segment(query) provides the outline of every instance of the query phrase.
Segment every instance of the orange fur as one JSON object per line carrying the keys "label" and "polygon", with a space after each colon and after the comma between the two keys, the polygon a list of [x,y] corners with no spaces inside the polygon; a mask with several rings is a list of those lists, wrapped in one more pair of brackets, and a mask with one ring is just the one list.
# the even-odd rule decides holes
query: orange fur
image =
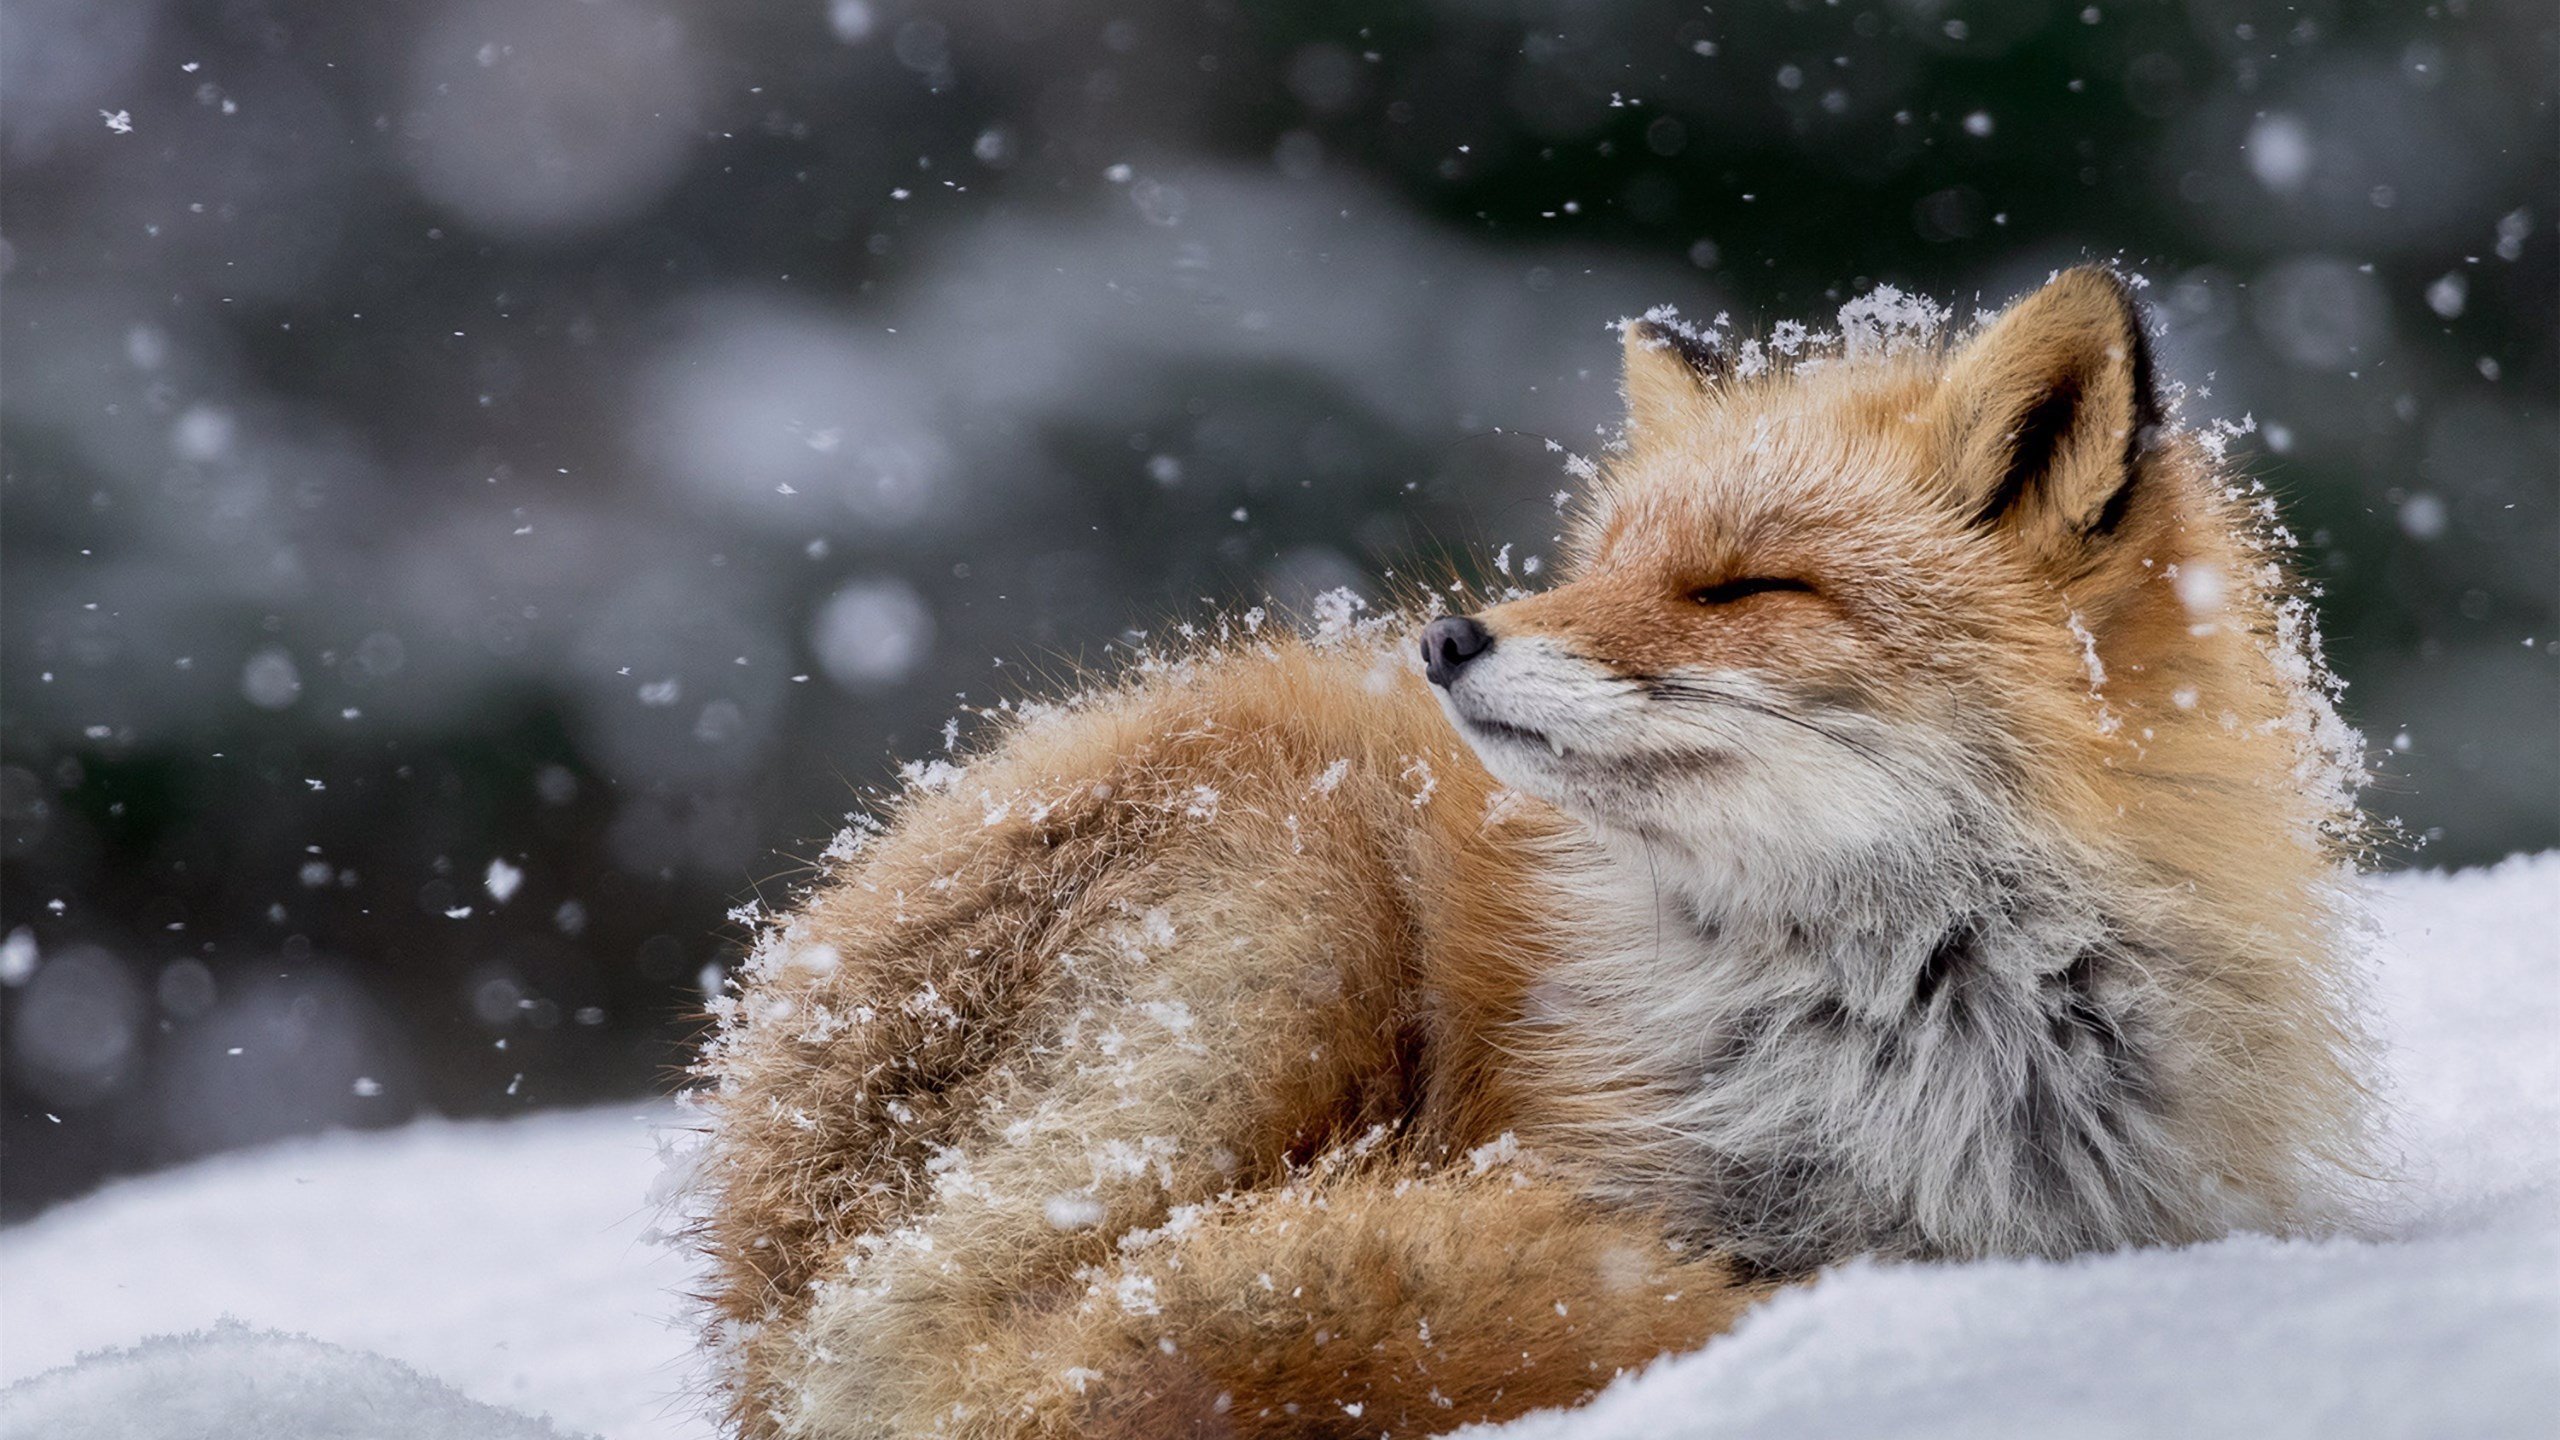
{"label": "orange fur", "polygon": [[[1023,717],[956,776],[932,777],[764,939],[701,1066],[713,1131],[702,1174],[730,1423],[745,1436],[1407,1436],[1582,1400],[1620,1371],[1718,1334],[1767,1284],[1681,1231],[1676,1202],[1605,1183],[1635,1160],[1605,1140],[1642,1102],[1535,1017],[1544,983],[1606,928],[1572,878],[1590,841],[1580,821],[1496,783],[1415,673],[1392,626],[1354,635],[1254,638],[1148,663],[1113,688]],[[1566,584],[1486,612],[1497,636],[1543,635],[1632,674],[1691,664],[1781,673],[1805,693],[1980,737],[2056,834],[2121,871],[2124,912],[2161,941],[2206,1041],[2174,1120],[2270,1227],[2317,1224],[2312,1165],[2353,1152],[2353,1032],[2337,990],[2332,801],[2297,780],[2299,681],[2272,668],[2288,585],[2192,440],[2153,450],[2102,551],[2079,545],[2140,416],[2122,304],[2087,274],[2066,277],[1952,360],[1935,349],[1754,377],[1709,373],[1629,332],[1630,444],[1600,486]],[[1965,541],[1961,517],[1987,505],[2016,417],[2065,374],[2081,399],[1995,547]],[[1706,608],[1695,590],[1764,573],[1813,583]],[[2168,567],[2215,574],[2217,616],[2202,622]],[[2111,677],[2094,699],[2080,632]]]}
{"label": "orange fur", "polygon": [[[1538,807],[1489,823],[1493,787],[1409,675],[1365,646],[1319,651],[1294,641],[1174,667],[1073,715],[1025,728],[948,793],[909,796],[893,835],[789,922],[780,958],[743,1002],[769,1011],[723,1048],[713,1237],[726,1316],[756,1328],[743,1347],[738,1420],[748,1434],[789,1433],[767,1410],[801,1369],[814,1281],[843,1278],[861,1240],[921,1219],[963,1239],[955,1274],[933,1252],[882,1356],[910,1372],[875,1434],[927,1433],[948,1403],[989,1412],[950,1434],[1089,1434],[1084,1397],[1062,1390],[1035,1418],[1007,1417],[1006,1399],[1057,1389],[1080,1353],[1142,1353],[1173,1337],[1181,1359],[1147,1359],[1146,1393],[1202,1360],[1230,1396],[1284,1397],[1318,1358],[1265,1364],[1274,1318],[1260,1273],[1317,1281],[1336,1334],[1385,1321],[1336,1284],[1354,1252],[1385,1303],[1502,1352],[1487,1375],[1508,1375],[1514,1340],[1546,1369],[1494,1383],[1453,1359],[1446,1425],[1578,1399],[1622,1368],[1695,1343],[1729,1320],[1736,1304],[1721,1261],[1674,1256],[1643,1218],[1568,1212],[1561,1197],[1488,1186],[1464,1158],[1518,1118],[1497,1047],[1553,922],[1537,902],[1534,839],[1557,821]],[[1184,1264],[1166,1316],[1143,1326],[1077,1272],[1117,1262],[1116,1236],[1207,1205],[1211,1228],[1168,1243]],[[1142,1085],[1086,1074],[1036,1044],[1101,997],[1147,1054]],[[1221,1196],[1262,1197],[1379,1126],[1391,1129],[1405,1194],[1366,1169],[1254,1207]],[[1321,1216],[1339,1201],[1360,1205],[1359,1246],[1229,1244],[1274,1224],[1272,1205]],[[1658,1269],[1684,1298],[1604,1321],[1626,1279],[1581,1263],[1605,1245],[1627,1253],[1623,1271]],[[972,1178],[1001,1198],[935,1191],[936,1146],[989,1147]],[[1108,1221],[1063,1231],[1041,1212],[1049,1200],[1092,1189]],[[1185,997],[1195,1055],[1144,1014],[1155,996]],[[1346,1419],[1233,1422],[1239,1434],[1329,1434]],[[1118,1144],[1141,1168],[1093,1186],[1094,1152]],[[833,1032],[789,1022],[869,1006],[872,1018]],[[1382,1377],[1369,1383],[1379,1405],[1414,1403]],[[1053,1132],[1036,1118],[1064,1095],[1069,1106]],[[1049,1385],[1023,1389],[1024,1367],[1044,1366]],[[1148,1155],[1151,1137],[1180,1137],[1175,1153]],[[836,959],[816,970],[800,959],[822,944]],[[1555,1303],[1586,1320],[1552,1326]],[[1506,1269],[1528,1283],[1487,1288]]]}

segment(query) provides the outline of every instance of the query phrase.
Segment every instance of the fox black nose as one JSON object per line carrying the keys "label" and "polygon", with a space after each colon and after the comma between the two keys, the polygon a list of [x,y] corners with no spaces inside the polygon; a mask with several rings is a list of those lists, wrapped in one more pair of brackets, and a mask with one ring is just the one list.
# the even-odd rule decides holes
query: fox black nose
{"label": "fox black nose", "polygon": [[1493,648],[1494,635],[1471,616],[1451,616],[1433,620],[1421,631],[1420,644],[1427,677],[1432,684],[1445,688],[1453,683],[1465,663]]}

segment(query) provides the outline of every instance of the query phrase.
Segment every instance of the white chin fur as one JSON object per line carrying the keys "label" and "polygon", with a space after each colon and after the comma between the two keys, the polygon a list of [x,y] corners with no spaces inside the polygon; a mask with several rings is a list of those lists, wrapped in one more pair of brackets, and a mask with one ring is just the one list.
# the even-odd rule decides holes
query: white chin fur
{"label": "white chin fur", "polygon": [[1744,671],[1682,672],[1682,692],[1716,698],[1669,699],[1542,638],[1507,636],[1438,695],[1445,712],[1497,780],[1558,806],[1602,831],[1676,848],[1704,890],[1759,889],[1779,876],[1874,862],[1879,848],[1897,849],[1943,832],[1957,806],[1950,787],[1962,766],[1937,752],[1945,742],[1905,733],[1858,714],[1802,714],[1782,693]]}

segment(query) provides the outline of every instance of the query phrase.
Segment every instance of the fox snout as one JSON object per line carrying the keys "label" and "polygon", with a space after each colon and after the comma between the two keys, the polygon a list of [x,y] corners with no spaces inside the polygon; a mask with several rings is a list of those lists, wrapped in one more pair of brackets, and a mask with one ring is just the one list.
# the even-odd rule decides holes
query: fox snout
{"label": "fox snout", "polygon": [[1466,663],[1491,650],[1495,637],[1485,626],[1470,616],[1449,616],[1434,620],[1423,628],[1419,642],[1426,675],[1431,684],[1445,689],[1454,683]]}

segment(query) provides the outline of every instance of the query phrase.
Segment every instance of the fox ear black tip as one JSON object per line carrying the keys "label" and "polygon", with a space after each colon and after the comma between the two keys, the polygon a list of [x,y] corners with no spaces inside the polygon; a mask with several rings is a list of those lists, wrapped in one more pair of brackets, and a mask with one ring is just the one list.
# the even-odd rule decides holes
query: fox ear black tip
{"label": "fox ear black tip", "polygon": [[1721,378],[1729,367],[1730,358],[1713,334],[1646,316],[1622,320],[1620,326],[1629,352],[1668,353],[1701,381],[1712,382]]}
{"label": "fox ear black tip", "polygon": [[1624,349],[1632,356],[1637,353],[1657,353],[1670,349],[1670,337],[1663,326],[1652,320],[1640,317],[1621,319],[1616,326],[1621,335]]}

